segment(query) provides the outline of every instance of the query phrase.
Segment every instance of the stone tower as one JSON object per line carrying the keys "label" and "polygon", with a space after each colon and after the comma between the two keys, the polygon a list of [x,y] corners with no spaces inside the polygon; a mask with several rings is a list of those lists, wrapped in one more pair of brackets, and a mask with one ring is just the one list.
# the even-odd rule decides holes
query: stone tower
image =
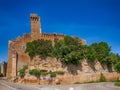
{"label": "stone tower", "polygon": [[41,29],[40,18],[37,14],[30,14],[30,18],[31,28],[31,35],[32,39],[37,39],[37,37],[39,37],[41,33]]}

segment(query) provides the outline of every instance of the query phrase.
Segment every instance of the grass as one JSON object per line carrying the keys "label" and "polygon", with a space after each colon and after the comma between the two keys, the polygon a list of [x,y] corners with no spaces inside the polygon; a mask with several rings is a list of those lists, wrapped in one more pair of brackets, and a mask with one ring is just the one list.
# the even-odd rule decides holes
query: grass
{"label": "grass", "polygon": [[106,80],[105,76],[101,73],[100,77],[99,82],[106,82]]}
{"label": "grass", "polygon": [[120,81],[116,81],[114,85],[116,86],[120,86]]}
{"label": "grass", "polygon": [[73,84],[82,84],[80,82],[76,82]]}
{"label": "grass", "polygon": [[99,81],[92,81],[88,82],[82,82],[84,83],[78,82],[73,83],[75,84],[83,84],[94,83],[99,83]]}

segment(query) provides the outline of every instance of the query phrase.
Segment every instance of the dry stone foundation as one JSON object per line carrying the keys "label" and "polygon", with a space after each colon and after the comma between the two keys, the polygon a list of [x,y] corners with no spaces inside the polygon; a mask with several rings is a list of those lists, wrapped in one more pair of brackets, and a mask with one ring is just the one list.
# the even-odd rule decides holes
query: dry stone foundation
{"label": "dry stone foundation", "polygon": [[[49,57],[46,59],[41,59],[37,56],[35,57],[34,57],[31,63],[31,64],[28,65],[28,71],[33,69],[48,70],[55,72],[56,71],[63,71],[64,73],[64,75],[58,75],[55,77],[53,79],[51,84],[55,84],[55,80],[58,79],[59,79],[61,84],[72,84],[77,82],[81,83],[88,82],[95,82],[99,81],[101,73],[103,73],[103,74],[107,81],[112,81],[116,80],[120,78],[120,75],[116,72],[115,72],[113,68],[112,72],[110,72],[106,69],[108,68],[103,68],[99,62],[96,62],[94,66],[95,66],[96,71],[93,70],[91,66],[90,66],[86,60],[82,60],[82,63],[81,64],[77,66],[70,64],[66,66],[62,66],[62,63],[58,60],[55,58]],[[48,84],[48,78],[50,77],[49,75],[41,76],[40,75],[40,80],[39,80],[34,76],[33,76],[28,73],[27,73],[22,83],[33,83],[33,82],[37,84],[38,84],[38,82],[41,84]],[[42,77],[45,77],[46,79],[47,80],[43,80]],[[36,79],[36,83],[35,81]]]}

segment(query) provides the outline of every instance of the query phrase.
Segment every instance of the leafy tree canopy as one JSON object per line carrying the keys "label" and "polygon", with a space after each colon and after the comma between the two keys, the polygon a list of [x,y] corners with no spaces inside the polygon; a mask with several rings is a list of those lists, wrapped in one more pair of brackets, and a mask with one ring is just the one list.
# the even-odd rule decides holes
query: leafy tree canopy
{"label": "leafy tree canopy", "polygon": [[116,63],[114,67],[117,72],[120,73],[120,61]]}
{"label": "leafy tree canopy", "polygon": [[28,53],[31,58],[32,58],[37,55],[38,55],[42,58],[44,58],[48,56],[49,56],[49,54],[51,51],[53,47],[52,46],[52,42],[50,40],[46,40],[40,39],[42,40],[39,39],[31,42],[28,42],[26,46],[27,46],[26,51],[24,52]]}
{"label": "leafy tree canopy", "polygon": [[[112,53],[111,51],[111,47],[105,42],[94,43],[90,45],[82,45],[79,38],[75,37],[65,36],[63,40],[57,40],[54,45],[53,47],[51,40],[50,42],[50,40],[46,40],[40,39],[42,40],[37,40],[27,43],[27,47],[25,52],[29,54],[31,58],[32,57],[33,57],[37,55],[38,55],[42,58],[45,58],[49,56],[55,57],[60,60],[63,64],[69,64],[71,63],[76,65],[80,64],[82,59],[85,59],[89,61],[90,62],[95,62],[93,61],[98,60],[101,64],[105,64],[109,66],[110,66],[114,65],[115,67],[116,68],[117,68],[120,61],[120,55]],[[117,69],[115,70],[119,71]]]}

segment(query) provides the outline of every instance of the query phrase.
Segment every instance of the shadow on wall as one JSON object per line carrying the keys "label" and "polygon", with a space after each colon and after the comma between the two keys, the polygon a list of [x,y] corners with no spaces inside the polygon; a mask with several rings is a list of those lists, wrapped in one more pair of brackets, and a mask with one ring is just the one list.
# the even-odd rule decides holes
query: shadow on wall
{"label": "shadow on wall", "polygon": [[94,72],[96,72],[97,71],[95,67],[96,62],[88,62],[90,61],[87,62],[90,67],[91,67]]}
{"label": "shadow on wall", "polygon": [[[103,71],[112,72],[114,71],[112,66],[110,65],[111,64],[107,65],[103,63],[101,64],[100,62],[99,65],[95,62],[87,62],[83,61],[83,62],[76,66],[77,65],[72,64],[68,64],[67,67],[68,72],[74,75],[77,75],[78,73],[78,71],[83,72],[99,72]],[[97,66],[97,67],[96,68],[96,66]],[[97,68],[98,67],[100,68]]]}
{"label": "shadow on wall", "polygon": [[68,64],[67,67],[68,72],[74,75],[77,75],[79,73],[76,71],[80,70],[78,71],[82,71],[82,64],[77,65],[77,66],[73,64]]}

